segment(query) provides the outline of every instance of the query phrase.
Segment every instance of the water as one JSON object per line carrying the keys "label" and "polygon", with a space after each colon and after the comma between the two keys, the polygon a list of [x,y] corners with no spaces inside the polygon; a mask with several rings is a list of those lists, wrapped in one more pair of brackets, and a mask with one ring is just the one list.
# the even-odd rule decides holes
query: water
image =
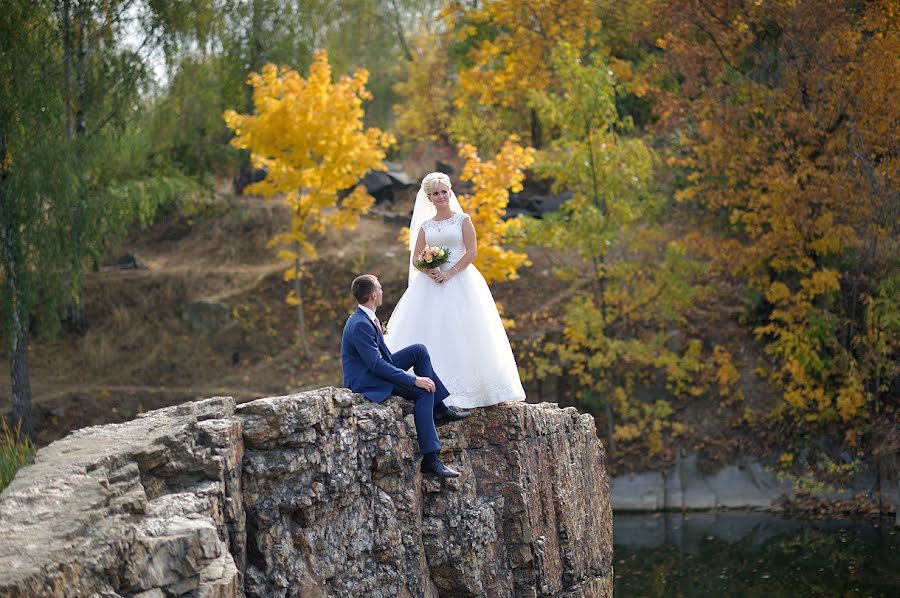
{"label": "water", "polygon": [[614,538],[615,596],[622,598],[653,597],[761,597],[770,598],[816,596],[864,597],[900,597],[900,529],[894,528],[892,520],[861,522],[840,521],[810,522],[783,519],[769,513],[670,513],[672,514],[614,515]]}

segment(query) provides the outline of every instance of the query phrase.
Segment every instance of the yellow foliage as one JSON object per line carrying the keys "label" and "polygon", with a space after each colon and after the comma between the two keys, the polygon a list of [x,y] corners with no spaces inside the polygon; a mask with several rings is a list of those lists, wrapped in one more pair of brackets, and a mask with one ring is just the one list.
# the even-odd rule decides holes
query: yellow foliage
{"label": "yellow foliage", "polygon": [[628,424],[624,424],[615,426],[613,437],[615,440],[620,442],[625,441],[633,441],[639,439],[641,436],[641,429],[635,424],[632,423]]}
{"label": "yellow foliage", "polygon": [[224,113],[226,124],[236,133],[230,144],[238,148],[250,150],[254,166],[267,168],[265,179],[248,187],[245,191],[269,198],[282,193],[295,219],[292,235],[304,240],[312,232],[323,232],[327,226],[343,227],[355,224],[354,217],[372,204],[359,189],[339,203],[337,192],[353,187],[368,170],[384,168],[385,149],[394,142],[394,137],[375,128],[364,129],[362,101],[371,97],[365,89],[368,74],[363,68],[333,84],[331,70],[324,50],[315,54],[308,78],[304,79],[295,71],[269,64],[259,73],[250,74],[249,82],[254,87],[253,98],[256,114],[241,115],[230,109]]}
{"label": "yellow foliage", "polygon": [[780,467],[783,469],[789,469],[793,465],[794,457],[792,453],[787,452],[780,455],[778,459]]}
{"label": "yellow foliage", "polygon": [[[328,229],[355,228],[360,214],[370,209],[374,200],[358,182],[369,170],[384,170],[385,149],[395,142],[392,136],[375,128],[364,129],[363,101],[372,97],[365,88],[368,75],[363,68],[332,83],[332,72],[325,51],[317,51],[306,79],[294,70],[269,64],[259,73],[251,73],[248,82],[253,88],[254,114],[239,114],[231,109],[224,113],[225,123],[235,133],[231,143],[236,148],[249,150],[253,164],[267,170],[265,179],[246,188],[245,192],[271,198],[279,194],[290,209],[291,225],[289,232],[276,235],[269,244],[283,247],[278,257],[295,261],[284,277],[288,281],[302,275],[303,258],[316,258],[314,240]],[[287,299],[288,304],[302,306],[302,300],[292,290]],[[355,189],[340,201],[338,193],[349,188]]]}
{"label": "yellow foliage", "polygon": [[465,212],[469,214],[477,234],[477,255],[475,263],[487,282],[517,279],[517,268],[530,265],[526,254],[503,248],[508,235],[521,226],[519,219],[503,220],[511,191],[516,192],[522,190],[523,170],[534,162],[534,149],[520,146],[514,135],[507,140],[493,161],[482,161],[473,145],[463,144],[459,147],[459,155],[466,160],[461,175],[462,180],[472,182],[472,195],[459,196],[459,201]]}
{"label": "yellow foliage", "polygon": [[402,101],[393,107],[396,118],[395,126],[400,135],[409,139],[436,141],[447,132],[452,113],[449,54],[445,42],[445,35],[432,35],[425,31],[421,31],[410,37],[410,49],[413,59],[405,64],[405,80],[395,84],[394,89]]}
{"label": "yellow foliage", "polygon": [[397,240],[404,246],[408,247],[410,239],[409,240],[410,232],[409,227],[403,227],[398,235]]}
{"label": "yellow foliage", "polygon": [[630,442],[645,441],[650,455],[660,454],[665,448],[665,434],[676,436],[684,435],[690,430],[686,425],[670,420],[673,413],[670,403],[663,400],[658,400],[651,404],[631,403],[624,396],[624,391],[613,394],[619,405],[619,410],[628,421],[614,426],[613,439],[618,442]]}
{"label": "yellow foliage", "polygon": [[460,23],[456,36],[462,42],[481,31],[491,31],[493,35],[479,40],[467,56],[474,64],[460,73],[459,82],[461,90],[455,101],[458,105],[473,102],[490,105],[496,104],[510,106],[521,100],[529,89],[547,87],[553,76],[548,67],[550,52],[557,43],[565,42],[576,48],[583,48],[591,42],[592,34],[599,29],[600,24],[593,1],[585,0],[559,0],[552,2],[541,0],[490,0],[474,6],[456,1],[446,3],[444,12],[451,28]]}
{"label": "yellow foliage", "polygon": [[853,419],[859,412],[866,403],[866,397],[864,388],[862,382],[859,378],[857,370],[853,367],[847,378],[845,385],[838,391],[837,395],[836,404],[839,415],[845,422]]}
{"label": "yellow foliage", "polygon": [[713,348],[712,358],[716,368],[716,378],[720,388],[720,395],[725,396],[729,393],[731,388],[740,380],[740,374],[732,362],[731,354],[723,346],[717,345]]}
{"label": "yellow foliage", "polygon": [[783,390],[787,413],[824,424],[840,417],[846,423],[865,415],[864,405],[881,391],[872,392],[887,372],[883,339],[897,338],[887,321],[879,319],[874,335],[866,326],[874,305],[865,301],[896,273],[898,226],[895,207],[900,183],[900,161],[896,157],[896,133],[900,110],[900,14],[891,0],[875,0],[854,6],[840,0],[811,0],[751,2],[671,0],[656,5],[664,16],[656,26],[665,30],[658,75],[683,81],[676,94],[657,89],[662,118],[680,138],[678,153],[669,160],[686,183],[675,195],[677,200],[696,202],[729,229],[726,237],[703,248],[765,299],[767,319],[754,329],[777,364],[770,379]]}
{"label": "yellow foliage", "polygon": [[552,51],[561,42],[579,50],[590,48],[600,25],[595,3],[590,0],[489,0],[485,2],[471,3],[455,0],[446,3],[443,13],[460,46],[469,48],[466,57],[468,65],[460,71],[453,101],[460,113],[455,129],[464,138],[497,138],[498,131],[486,131],[502,120],[494,109],[511,114],[503,123],[505,129],[530,134],[529,122],[532,117],[528,103],[528,95],[533,89],[542,90],[551,87],[555,79],[550,59]]}

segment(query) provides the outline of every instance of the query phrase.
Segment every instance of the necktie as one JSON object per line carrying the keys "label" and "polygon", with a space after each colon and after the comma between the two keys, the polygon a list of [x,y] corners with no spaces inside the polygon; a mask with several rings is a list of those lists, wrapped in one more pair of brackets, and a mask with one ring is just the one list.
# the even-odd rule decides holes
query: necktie
{"label": "necktie", "polygon": [[374,322],[373,320],[373,324],[375,327],[379,338],[383,338],[383,334],[382,332],[380,320],[379,320],[376,315]]}

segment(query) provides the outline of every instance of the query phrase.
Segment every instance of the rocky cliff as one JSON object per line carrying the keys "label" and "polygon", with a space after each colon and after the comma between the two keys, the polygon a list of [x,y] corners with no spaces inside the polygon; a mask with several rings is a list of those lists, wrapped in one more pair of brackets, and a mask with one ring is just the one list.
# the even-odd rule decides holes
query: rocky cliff
{"label": "rocky cliff", "polygon": [[443,481],[418,473],[415,434],[408,403],[393,399],[377,406],[343,389],[328,388],[296,395],[263,399],[236,406],[230,398],[213,398],[145,414],[129,423],[82,429],[38,452],[35,464],[23,469],[0,497],[0,596],[177,596],[418,597],[422,596],[539,597],[612,596],[612,527],[605,454],[590,417],[551,405],[510,404],[479,410],[467,420],[441,429],[444,459],[463,470],[461,478]]}

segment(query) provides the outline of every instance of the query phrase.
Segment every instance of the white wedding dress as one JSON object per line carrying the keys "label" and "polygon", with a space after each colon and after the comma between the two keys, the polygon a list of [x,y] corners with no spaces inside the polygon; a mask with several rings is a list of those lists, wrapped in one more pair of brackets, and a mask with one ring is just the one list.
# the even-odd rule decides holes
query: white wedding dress
{"label": "white wedding dress", "polygon": [[[423,343],[429,351],[434,369],[451,394],[443,404],[463,408],[483,407],[503,402],[524,400],[525,396],[513,354],[491,293],[482,275],[472,264],[443,283],[437,283],[425,274],[413,273],[409,286],[395,308],[387,324],[386,344],[392,352],[415,343]],[[450,259],[440,268],[445,271],[453,267],[465,253],[461,224],[469,215],[456,213],[450,218],[442,221],[428,220],[422,223],[426,244],[430,246],[447,246],[450,250]]]}

